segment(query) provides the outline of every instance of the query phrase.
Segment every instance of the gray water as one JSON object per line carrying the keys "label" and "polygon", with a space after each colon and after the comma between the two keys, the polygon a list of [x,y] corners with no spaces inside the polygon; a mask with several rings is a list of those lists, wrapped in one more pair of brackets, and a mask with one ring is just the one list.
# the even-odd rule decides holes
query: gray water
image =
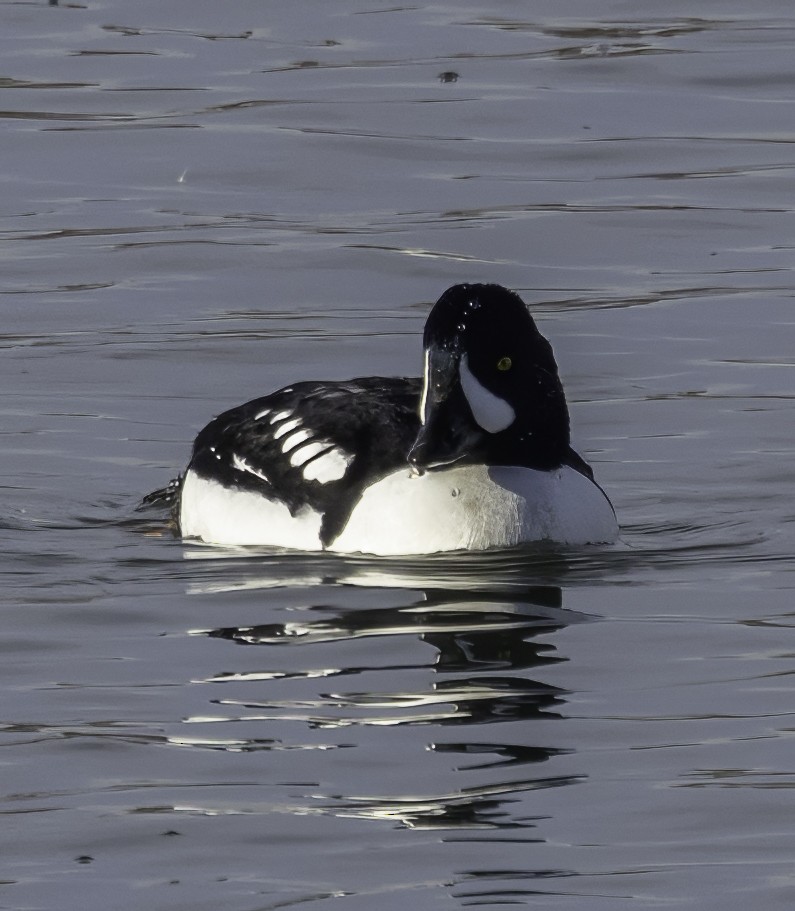
{"label": "gray water", "polygon": [[[498,0],[406,6],[362,0],[335,2],[24,0],[0,3],[0,335],[2,648],[0,734],[0,908],[17,909],[418,909],[519,906],[581,911],[624,908],[791,909],[795,903],[792,428],[795,274],[795,14],[788,0],[634,3],[623,0]],[[405,561],[212,549],[173,540],[158,516],[134,512],[140,497],[184,468],[195,432],[217,412],[301,378],[419,373],[420,333],[429,305],[452,282],[495,280],[521,291],[555,348],[571,405],[574,437],[614,502],[623,528],[621,545],[572,551],[533,550]]]}

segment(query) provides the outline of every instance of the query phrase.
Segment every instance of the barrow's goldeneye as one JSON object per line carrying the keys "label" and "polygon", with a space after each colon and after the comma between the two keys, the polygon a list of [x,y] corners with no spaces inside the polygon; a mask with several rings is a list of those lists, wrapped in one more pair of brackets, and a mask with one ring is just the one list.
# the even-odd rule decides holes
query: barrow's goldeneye
{"label": "barrow's goldeneye", "polygon": [[185,475],[169,487],[181,536],[224,545],[267,545],[307,551],[322,550],[392,555],[513,546],[522,542],[549,541],[564,544],[608,543],[616,540],[619,528],[609,499],[594,480],[591,468],[570,446],[568,409],[552,350],[518,295],[495,284],[460,284],[447,289],[430,312],[424,331],[423,378],[366,377],[344,381],[300,382],[220,414],[198,434]]}

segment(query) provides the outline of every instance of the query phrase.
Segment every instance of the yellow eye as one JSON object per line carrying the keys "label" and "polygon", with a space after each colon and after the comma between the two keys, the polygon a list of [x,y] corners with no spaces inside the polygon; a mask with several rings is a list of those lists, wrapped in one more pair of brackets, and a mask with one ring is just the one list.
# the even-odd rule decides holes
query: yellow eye
{"label": "yellow eye", "polygon": [[507,371],[511,368],[512,364],[511,358],[507,356],[503,356],[497,363],[497,369],[502,372]]}

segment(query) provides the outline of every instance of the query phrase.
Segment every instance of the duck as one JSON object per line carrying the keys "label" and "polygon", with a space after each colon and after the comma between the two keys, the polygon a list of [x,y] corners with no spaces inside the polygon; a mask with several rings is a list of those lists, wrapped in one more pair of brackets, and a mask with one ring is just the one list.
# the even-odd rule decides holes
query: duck
{"label": "duck", "polygon": [[429,312],[423,334],[422,377],[364,377],[339,381],[301,381],[238,406],[215,417],[196,437],[186,471],[161,492],[171,503],[178,533],[185,539],[226,546],[262,546],[309,552],[324,551],[392,556],[487,550],[541,542],[567,546],[615,543],[619,533],[615,510],[588,463],[571,447],[569,411],[553,352],[520,295],[500,285],[465,283],[447,288]]}

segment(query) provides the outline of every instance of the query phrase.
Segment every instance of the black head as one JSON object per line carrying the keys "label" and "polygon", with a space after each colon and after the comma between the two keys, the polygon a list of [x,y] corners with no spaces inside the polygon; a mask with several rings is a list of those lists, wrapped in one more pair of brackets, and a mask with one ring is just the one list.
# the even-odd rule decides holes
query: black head
{"label": "black head", "polygon": [[521,465],[543,469],[561,465],[569,450],[569,423],[567,407],[551,346],[538,330],[520,296],[496,284],[462,284],[451,287],[440,298],[429,315],[424,332],[425,363],[424,384],[420,417],[423,425],[408,459],[419,470],[463,461]]}

